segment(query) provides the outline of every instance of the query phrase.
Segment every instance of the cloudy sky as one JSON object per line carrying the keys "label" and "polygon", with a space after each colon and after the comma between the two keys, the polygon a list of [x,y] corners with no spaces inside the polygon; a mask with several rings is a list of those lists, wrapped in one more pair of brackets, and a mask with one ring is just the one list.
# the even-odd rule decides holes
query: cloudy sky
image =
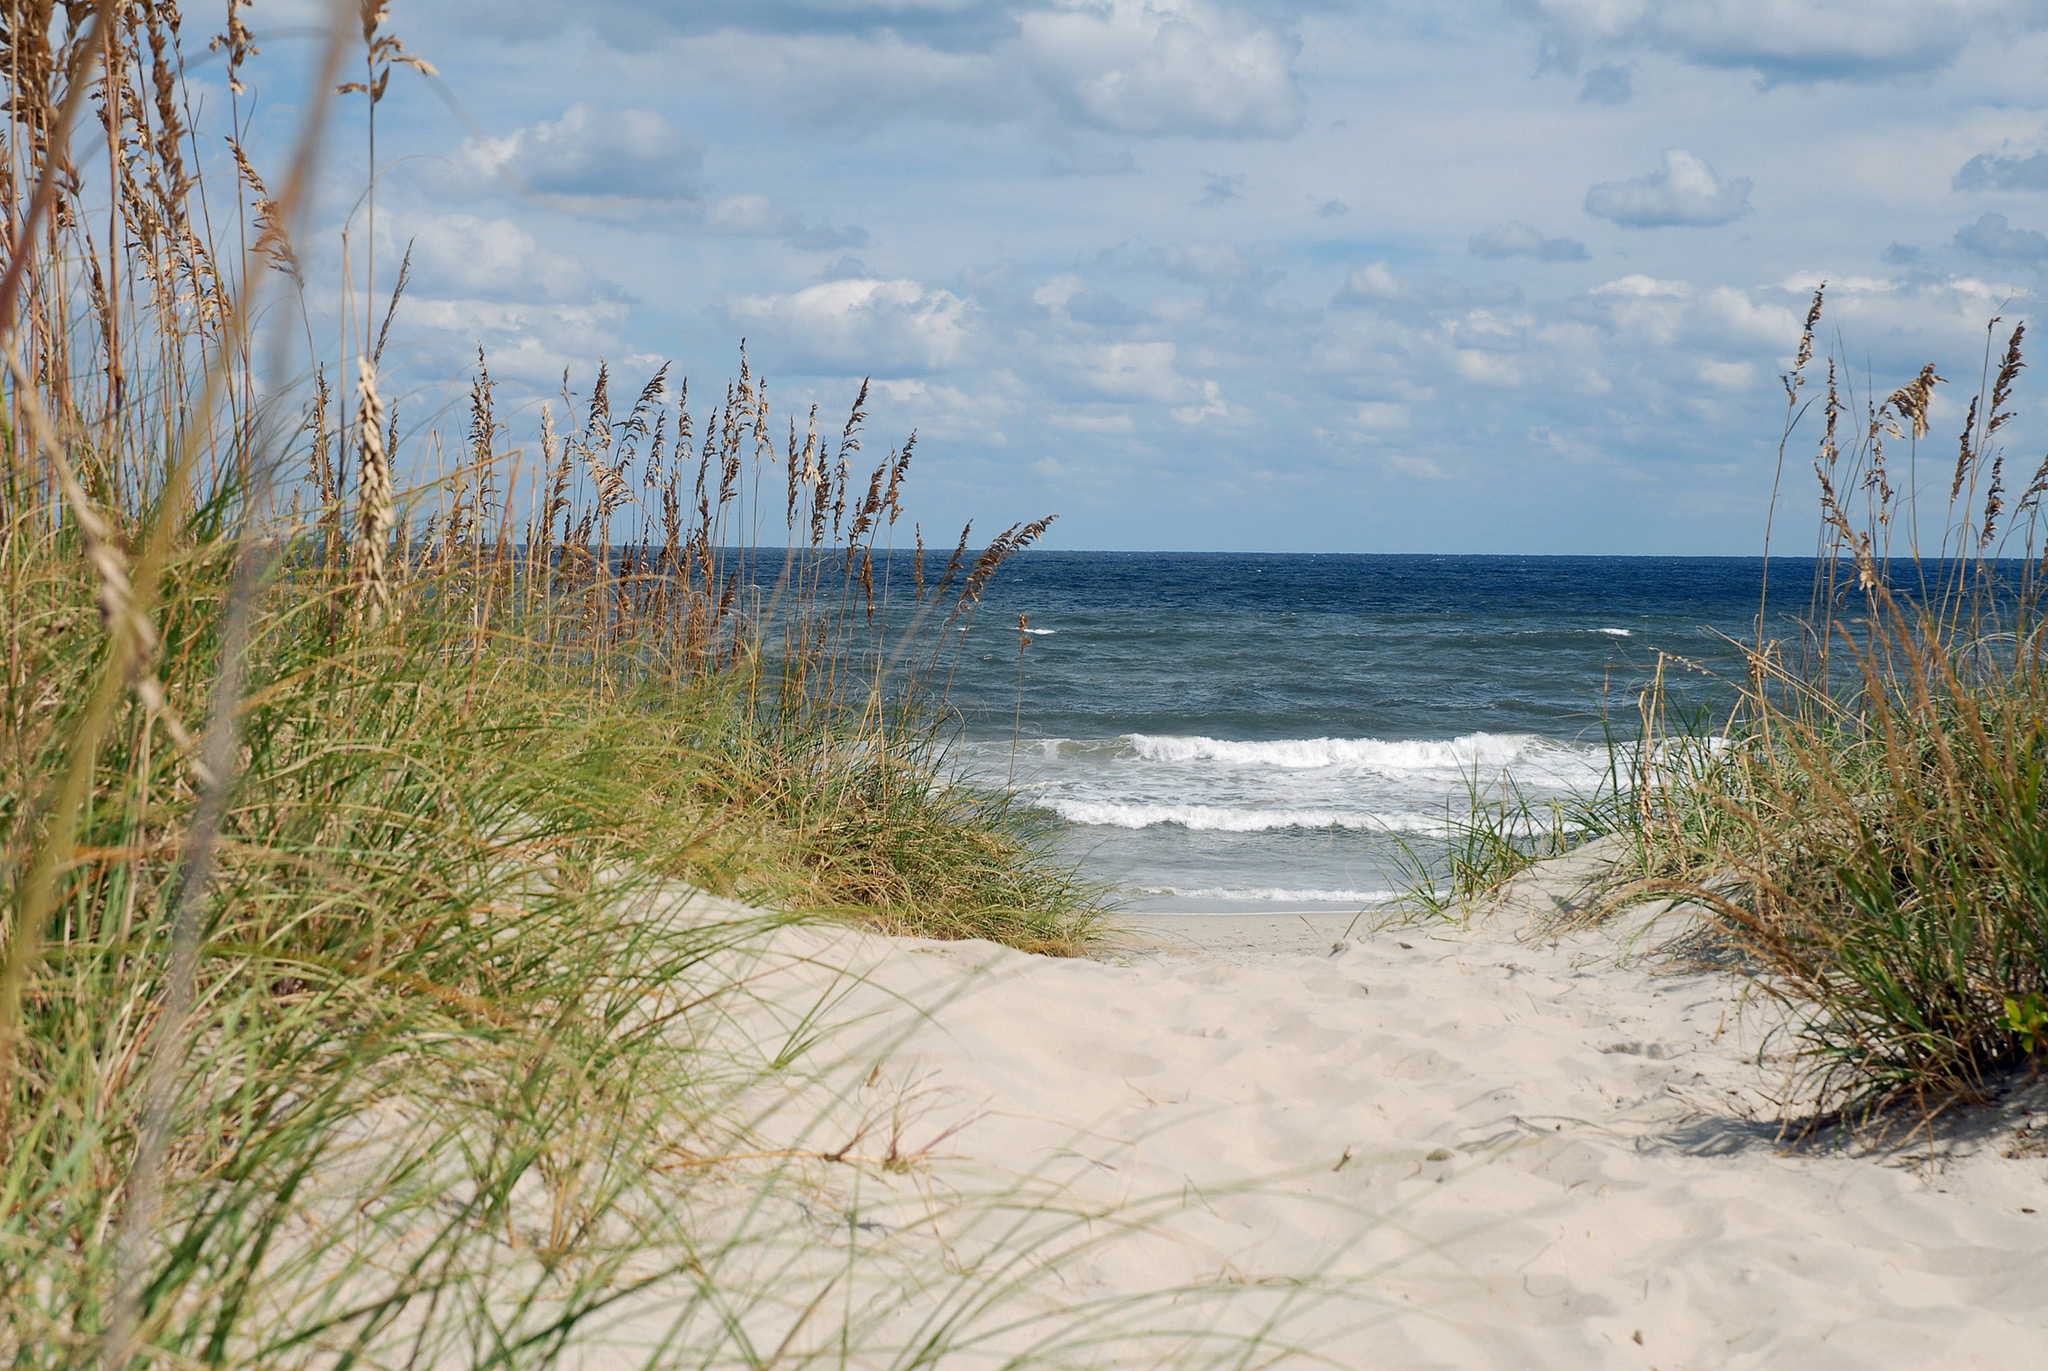
{"label": "cloudy sky", "polygon": [[[1931,359],[1953,378],[1976,376],[1988,317],[2024,318],[2048,273],[2048,7],[2028,0],[440,0],[396,0],[391,27],[439,69],[454,103],[402,71],[380,111],[380,250],[387,262],[416,240],[416,281],[400,325],[404,382],[428,398],[483,344],[497,373],[534,394],[607,358],[632,381],[668,357],[706,394],[733,374],[741,337],[781,409],[843,412],[862,376],[874,377],[873,439],[920,433],[919,511],[929,527],[1062,513],[1053,546],[1330,551],[1745,553],[1757,550],[1784,402],[1779,384],[1808,294],[1825,277],[1857,385],[1895,386]],[[343,109],[323,224],[338,224],[365,169],[359,105]],[[278,74],[305,62],[284,25],[263,59]],[[2048,423],[2011,427],[2017,448],[2048,440]],[[262,0],[251,20],[286,17],[290,0]],[[1936,432],[1961,425],[1952,400]]]}

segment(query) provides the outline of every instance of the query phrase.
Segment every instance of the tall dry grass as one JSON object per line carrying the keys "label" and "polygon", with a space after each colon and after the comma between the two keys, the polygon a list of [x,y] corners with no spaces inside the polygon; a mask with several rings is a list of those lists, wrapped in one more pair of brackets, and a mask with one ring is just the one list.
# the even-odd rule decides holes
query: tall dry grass
{"label": "tall dry grass", "polygon": [[[1645,898],[1678,899],[1705,914],[1713,953],[1788,1006],[1806,1072],[1788,1106],[1807,1123],[1924,1120],[1952,1104],[1989,1099],[2048,1054],[2048,648],[2043,612],[2048,566],[2042,519],[2048,461],[2010,463],[2007,442],[2025,369],[2025,322],[1990,321],[1974,394],[1956,403],[1960,431],[1938,442],[1933,424],[1948,379],[1931,363],[1873,394],[1856,394],[1843,356],[1815,357],[1826,297],[1815,292],[1784,386],[1786,405],[1765,538],[1766,562],[1753,633],[1728,644],[1744,669],[1717,682],[1729,705],[1717,714],[1678,704],[1673,677],[1707,668],[1662,654],[1632,701],[1625,727],[1609,719],[1610,776],[1596,792],[1542,805],[1476,776],[1467,805],[1451,807],[1444,847],[1407,851],[1408,906],[1438,917],[1470,908],[1535,862],[1607,833],[1628,839],[1620,880],[1581,918],[1598,919]],[[1784,538],[1786,462],[1803,434],[1813,433],[1814,549],[1793,581],[1769,550]]]}
{"label": "tall dry grass", "polygon": [[[2048,679],[2044,676],[2042,498],[2048,491],[2048,462],[2010,467],[2005,442],[2025,364],[2025,324],[1990,321],[1976,394],[1958,404],[1961,431],[1945,445],[1933,442],[1937,400],[1948,380],[1930,363],[1881,394],[1853,394],[1838,356],[1816,377],[1815,344],[1825,297],[1816,291],[1789,371],[1777,484],[1799,434],[1816,430],[1811,466],[1817,515],[1811,577],[1790,585],[1767,570],[1753,636],[1738,644],[1745,674],[1723,683],[1734,703],[1721,718],[1677,717],[1665,686],[1665,661],[1637,703],[1641,729],[1616,751],[1616,784],[1591,809],[1633,841],[1635,877],[1609,904],[1650,896],[1677,897],[1704,911],[1727,954],[1788,1007],[1807,1073],[1791,1106],[1808,1121],[1923,1119],[1955,1103],[1990,1098],[2048,1047]],[[1784,522],[1774,485],[1771,524]]]}
{"label": "tall dry grass", "polygon": [[[738,1161],[762,1150],[747,1101],[801,1052],[750,1052],[695,1030],[754,994],[731,960],[790,915],[678,917],[684,885],[946,937],[972,933],[1056,953],[1083,945],[1098,914],[1094,892],[1045,856],[1004,801],[963,792],[947,779],[944,679],[988,577],[1046,526],[1029,523],[888,585],[912,447],[861,464],[862,403],[832,443],[808,423],[777,444],[765,387],[745,360],[725,399],[699,413],[659,375],[614,415],[602,365],[588,394],[543,413],[534,455],[511,445],[481,356],[462,438],[402,431],[382,357],[407,285],[402,265],[376,319],[352,320],[348,356],[296,359],[250,328],[263,302],[306,288],[294,239],[329,121],[367,116],[410,61],[380,0],[336,9],[311,78],[355,107],[314,100],[291,164],[265,178],[238,138],[256,45],[236,3],[220,36],[233,96],[233,195],[210,175],[184,72],[196,34],[171,0],[6,8],[1,168],[10,250],[0,288],[0,559],[7,647],[0,697],[0,821],[7,895],[0,986],[0,1349],[20,1365],[549,1365],[631,1292],[663,1288],[692,1365],[764,1365],[784,1294],[759,1283],[782,1173]],[[851,1320],[838,1345],[869,1365],[915,1360]]]}

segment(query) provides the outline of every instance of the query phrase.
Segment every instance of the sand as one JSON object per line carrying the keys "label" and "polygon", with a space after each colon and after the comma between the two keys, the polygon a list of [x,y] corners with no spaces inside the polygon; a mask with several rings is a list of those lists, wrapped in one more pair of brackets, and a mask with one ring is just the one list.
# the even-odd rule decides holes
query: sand
{"label": "sand", "polygon": [[[756,1013],[791,1023],[829,991],[836,1030],[804,1097],[784,1111],[792,1143],[856,1139],[854,1154],[889,1157],[846,1213],[914,1265],[917,1243],[942,1252],[959,1280],[981,1280],[989,1250],[1037,1244],[1024,1306],[1049,1310],[1035,1330],[1107,1320],[1118,1332],[1101,1346],[1131,1365],[1192,1365],[1206,1358],[1194,1342],[1132,1340],[1182,1323],[1263,1334],[1274,1364],[1395,1367],[2007,1367],[2048,1354],[2048,1158],[2031,1155],[2025,1125],[2048,1126],[2048,1093],[2031,1089],[1905,1146],[1786,1145],[1773,1103],[1793,1065],[1773,1012],[1744,1004],[1740,980],[1653,955],[1678,916],[1555,940],[1531,937],[1531,916],[1571,902],[1597,864],[1581,857],[1527,879],[1468,926],[1375,927],[1348,914],[1132,916],[1118,946],[1099,960],[1034,959],[983,943],[945,944],[805,928],[778,934]],[[1097,1215],[1080,1229],[997,1237],[970,1212],[1006,1187]],[[958,1298],[934,1287],[888,1316],[901,1329],[924,1301]],[[1148,1303],[1145,1293],[1183,1284],[1203,1293]]]}

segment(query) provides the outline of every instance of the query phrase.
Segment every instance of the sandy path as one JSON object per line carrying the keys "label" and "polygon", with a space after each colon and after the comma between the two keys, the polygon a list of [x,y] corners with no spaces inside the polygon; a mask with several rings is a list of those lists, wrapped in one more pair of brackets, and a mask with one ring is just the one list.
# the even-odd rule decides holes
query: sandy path
{"label": "sandy path", "polygon": [[1612,934],[1547,944],[1518,938],[1527,904],[1471,928],[1345,929],[1349,916],[1145,916],[1107,961],[1036,960],[983,944],[939,944],[800,929],[780,936],[809,960],[789,970],[790,1003],[807,1002],[836,966],[862,974],[836,1012],[859,1016],[873,1036],[838,1067],[841,1118],[811,1131],[820,1138],[894,1091],[917,1102],[903,1142],[945,1135],[877,1224],[909,1224],[920,1195],[971,1193],[994,1177],[1028,1176],[1086,1205],[1137,1204],[1143,1226],[1060,1258],[1052,1275],[1069,1298],[1119,1297],[1177,1282],[1226,1282],[1254,1292],[1302,1276],[1342,1298],[1251,1299],[1239,1322],[1280,1312],[1273,1339],[1350,1367],[1770,1367],[1827,1368],[2013,1366],[2048,1354],[2048,1159],[2003,1157],[2030,1111],[2048,1115],[2048,1094],[2029,1090],[1937,1144],[1899,1153],[1780,1149],[1766,1100],[1785,1063],[1757,1051],[1768,1018],[1739,1012],[1737,982],[1621,956]]}

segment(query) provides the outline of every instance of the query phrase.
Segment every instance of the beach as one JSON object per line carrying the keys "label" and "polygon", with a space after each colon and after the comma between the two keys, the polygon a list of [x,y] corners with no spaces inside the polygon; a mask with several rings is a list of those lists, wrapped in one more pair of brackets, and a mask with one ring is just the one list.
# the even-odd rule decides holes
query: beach
{"label": "beach", "polygon": [[[1094,960],[1034,958],[984,943],[944,943],[797,926],[757,953],[759,1000],[731,1022],[771,1036],[829,1002],[833,1039],[779,1115],[786,1145],[880,1157],[846,1211],[886,1259],[870,1273],[947,1251],[950,1277],[887,1302],[886,1327],[911,1329],[998,1269],[1015,1282],[985,1343],[969,1340],[943,1364],[966,1366],[1069,1336],[1105,1365],[1221,1365],[1235,1338],[1257,1339],[1256,1364],[1368,1367],[2000,1367],[2048,1352],[2048,1315],[2037,1297],[2048,1252],[2048,1161],[2030,1141],[2048,1122],[2048,1091],[2022,1084],[1996,1105],[1879,1137],[1792,1139],[1779,1122],[1792,1061],[1780,1016],[1727,973],[1690,967],[1656,950],[1683,920],[1634,920],[1570,937],[1537,936],[1532,916],[1571,902],[1588,866],[1568,858],[1525,877],[1469,924],[1384,925],[1332,915],[1130,917],[1119,941]],[[1007,1226],[992,1230],[984,1210],[999,1197]]]}

